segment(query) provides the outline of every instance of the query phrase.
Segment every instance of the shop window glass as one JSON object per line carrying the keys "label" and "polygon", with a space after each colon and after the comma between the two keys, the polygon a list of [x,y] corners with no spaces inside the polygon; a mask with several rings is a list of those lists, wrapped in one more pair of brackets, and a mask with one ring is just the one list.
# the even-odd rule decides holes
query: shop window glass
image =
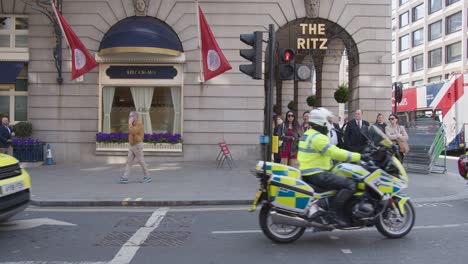
{"label": "shop window glass", "polygon": [[10,30],[12,18],[10,17],[1,17],[0,15],[0,30]]}
{"label": "shop window glass", "polygon": [[27,96],[15,96],[15,121],[27,121]]}
{"label": "shop window glass", "polygon": [[27,48],[28,46],[28,35],[16,35],[15,38],[15,47],[20,48]]}
{"label": "shop window glass", "polygon": [[9,117],[10,115],[10,97],[8,96],[0,96],[0,116],[5,116]]}
{"label": "shop window glass", "polygon": [[0,48],[9,48],[10,46],[10,35],[0,35]]}
{"label": "shop window glass", "polygon": [[[153,91],[153,95],[149,112],[151,121],[152,133],[181,133],[174,127],[175,123],[175,113],[172,93],[174,88],[168,87],[155,87]],[[110,116],[110,132],[128,132],[128,117],[130,112],[135,110],[135,105],[130,87],[116,87],[115,89]],[[180,109],[176,112],[180,113]],[[102,119],[104,123],[104,115]]]}
{"label": "shop window glass", "polygon": [[16,82],[15,87],[15,91],[28,91],[28,83],[27,79],[17,79]]}
{"label": "shop window glass", "polygon": [[28,19],[25,17],[17,17],[15,21],[15,29],[18,30],[28,30]]}
{"label": "shop window glass", "polygon": [[0,48],[4,49],[1,51],[5,51],[5,48],[15,49],[16,48],[23,49],[18,51],[27,51],[23,50],[28,47],[28,29],[29,27],[28,22],[28,18],[23,16],[17,15],[13,15],[9,16],[0,16]]}

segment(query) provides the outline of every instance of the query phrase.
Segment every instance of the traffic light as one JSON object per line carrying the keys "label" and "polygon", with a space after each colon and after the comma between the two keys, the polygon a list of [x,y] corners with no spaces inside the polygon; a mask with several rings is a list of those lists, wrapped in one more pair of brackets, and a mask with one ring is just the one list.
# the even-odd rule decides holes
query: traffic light
{"label": "traffic light", "polygon": [[403,92],[402,90],[403,86],[401,82],[395,82],[394,85],[395,96],[395,100],[397,103],[401,103],[402,100]]}
{"label": "traffic light", "polygon": [[239,70],[245,74],[250,76],[254,79],[262,79],[262,55],[263,33],[261,32],[257,31],[252,34],[240,34],[240,40],[244,43],[252,47],[252,49],[240,49],[240,55],[244,58],[252,62],[252,64],[242,65],[239,66]]}
{"label": "traffic light", "polygon": [[293,50],[288,48],[279,48],[278,51],[278,57],[279,67],[278,65],[279,80],[294,80],[295,78],[295,63],[294,65],[295,58],[295,54]]}
{"label": "traffic light", "polygon": [[310,81],[312,76],[312,69],[311,71],[312,66],[309,64],[296,64],[295,67],[295,80],[300,81]]}

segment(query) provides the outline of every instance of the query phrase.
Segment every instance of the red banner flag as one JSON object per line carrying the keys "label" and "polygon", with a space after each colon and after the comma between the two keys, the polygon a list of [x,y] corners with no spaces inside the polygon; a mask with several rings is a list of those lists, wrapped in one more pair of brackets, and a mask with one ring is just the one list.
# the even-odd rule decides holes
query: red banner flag
{"label": "red banner flag", "polygon": [[202,60],[203,66],[203,70],[204,80],[206,81],[219,75],[231,69],[232,68],[219,47],[217,42],[210,28],[202,11],[200,7],[198,7],[199,14],[199,18],[201,37]]}
{"label": "red banner flag", "polygon": [[97,66],[97,63],[77,36],[62,16],[60,12],[56,8],[52,2],[53,9],[63,33],[65,34],[65,37],[71,50],[72,58],[72,80],[73,80],[83,75],[91,70]]}

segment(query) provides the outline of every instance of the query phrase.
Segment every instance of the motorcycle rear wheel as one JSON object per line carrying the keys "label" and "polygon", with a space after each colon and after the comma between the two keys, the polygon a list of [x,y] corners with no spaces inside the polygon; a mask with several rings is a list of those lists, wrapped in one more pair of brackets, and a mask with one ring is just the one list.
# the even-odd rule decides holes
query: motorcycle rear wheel
{"label": "motorcycle rear wheel", "polygon": [[281,243],[281,244],[293,242],[301,237],[304,233],[306,229],[305,227],[300,227],[294,226],[273,224],[271,218],[270,214],[273,210],[270,204],[264,204],[260,212],[259,217],[259,223],[262,230],[265,235],[271,240],[276,243]]}
{"label": "motorcycle rear wheel", "polygon": [[404,216],[400,216],[400,215],[394,212],[392,208],[387,208],[386,211],[381,214],[377,221],[376,227],[381,234],[391,239],[395,239],[403,237],[409,233],[412,229],[415,221],[415,214],[413,206],[411,201],[407,201],[404,206],[405,214]]}

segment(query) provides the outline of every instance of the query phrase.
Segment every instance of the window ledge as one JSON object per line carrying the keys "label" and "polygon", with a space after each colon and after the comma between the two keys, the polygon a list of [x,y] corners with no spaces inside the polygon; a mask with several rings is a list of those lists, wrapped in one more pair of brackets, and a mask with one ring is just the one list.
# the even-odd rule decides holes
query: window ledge
{"label": "window ledge", "polygon": [[[145,155],[153,156],[154,155],[182,155],[183,152],[182,143],[173,144],[165,143],[149,144],[151,143],[144,143],[143,152],[144,150]],[[129,143],[96,143],[96,155],[127,155],[129,147],[130,147]]]}

